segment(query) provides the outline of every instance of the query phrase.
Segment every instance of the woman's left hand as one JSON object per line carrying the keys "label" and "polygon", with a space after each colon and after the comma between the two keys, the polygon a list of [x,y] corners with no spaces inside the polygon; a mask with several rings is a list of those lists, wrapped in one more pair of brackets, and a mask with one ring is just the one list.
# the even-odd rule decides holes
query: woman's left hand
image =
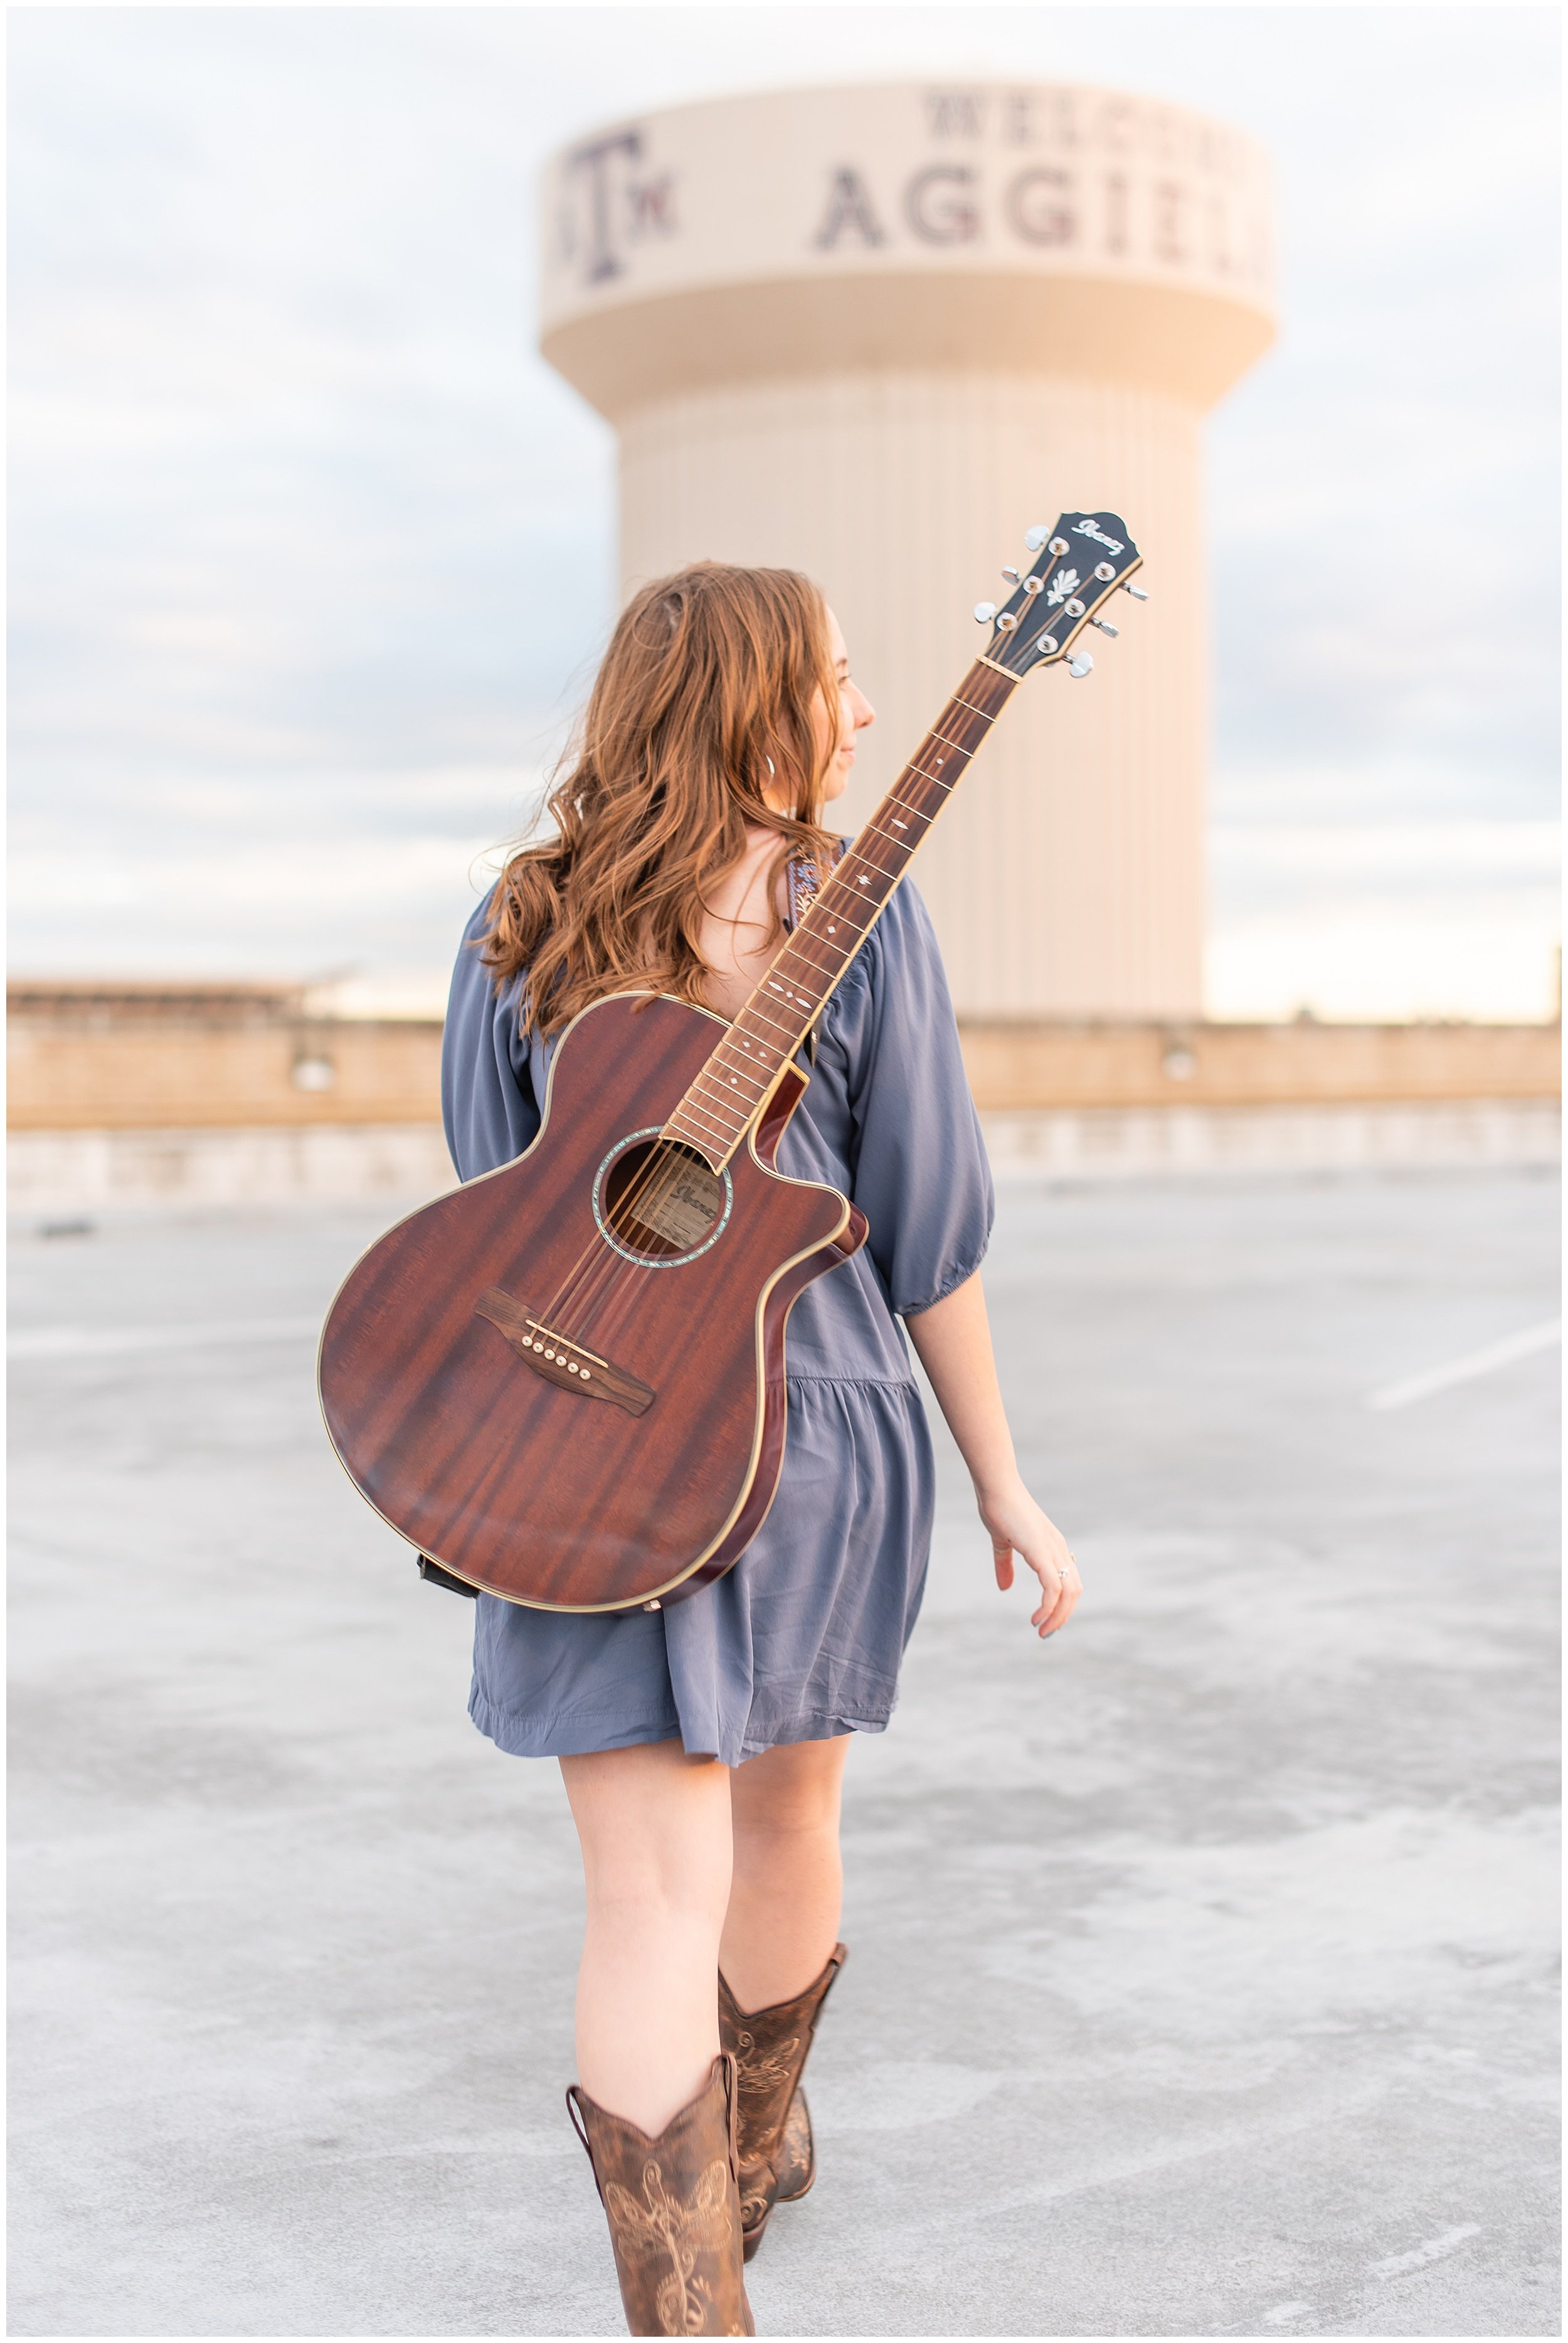
{"label": "woman's left hand", "polygon": [[999,1492],[976,1491],[980,1517],[991,1538],[997,1584],[1004,1592],[1014,1584],[1013,1556],[1016,1553],[1040,1581],[1041,1603],[1030,1620],[1042,1638],[1059,1631],[1072,1614],[1083,1589],[1076,1563],[1060,1532],[1020,1480]]}

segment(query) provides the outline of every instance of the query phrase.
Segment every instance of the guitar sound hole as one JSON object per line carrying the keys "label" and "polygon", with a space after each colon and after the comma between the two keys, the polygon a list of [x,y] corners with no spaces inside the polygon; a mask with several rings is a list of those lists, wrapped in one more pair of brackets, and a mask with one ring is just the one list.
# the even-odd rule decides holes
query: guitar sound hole
{"label": "guitar sound hole", "polygon": [[656,1139],[634,1143],[618,1158],[606,1176],[603,1212],[608,1230],[624,1248],[651,1260],[669,1259],[690,1253],[704,1245],[725,1212],[727,1195],[726,1183],[692,1149]]}

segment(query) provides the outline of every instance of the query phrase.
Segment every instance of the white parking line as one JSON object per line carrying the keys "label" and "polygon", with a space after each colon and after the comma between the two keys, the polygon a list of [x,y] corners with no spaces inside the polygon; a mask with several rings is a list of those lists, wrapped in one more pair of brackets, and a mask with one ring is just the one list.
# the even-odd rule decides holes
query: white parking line
{"label": "white parking line", "polygon": [[1446,1388],[1485,1374],[1562,1342],[1562,1321],[1558,1318],[1536,1325],[1443,1365],[1402,1380],[1368,1394],[1363,1404],[1371,1411],[1382,1412],[1402,1408]]}
{"label": "white parking line", "polygon": [[1472,2222],[1457,2226],[1427,2241],[1412,2251],[1389,2258],[1369,2266],[1368,2275],[1376,2278],[1392,2278],[1422,2268],[1445,2258],[1470,2238],[1482,2234],[1482,2225]]}
{"label": "white parking line", "polygon": [[50,1328],[17,1332],[7,1338],[7,1356],[12,1359],[55,1359],[119,1356],[148,1352],[271,1342],[314,1340],[319,1332],[320,1321],[315,1317],[221,1322],[207,1324],[125,1329]]}

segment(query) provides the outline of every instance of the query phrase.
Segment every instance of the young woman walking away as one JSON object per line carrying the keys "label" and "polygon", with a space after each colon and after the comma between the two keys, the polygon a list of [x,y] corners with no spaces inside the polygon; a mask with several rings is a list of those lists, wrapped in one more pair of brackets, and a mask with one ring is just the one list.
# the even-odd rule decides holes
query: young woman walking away
{"label": "young woman walking away", "polygon": [[[869,1220],[865,1248],[804,1292],[789,1322],[788,1440],[781,1483],[763,1525],[729,1574],[660,1611],[568,1615],[478,1596],[471,1716],[505,1752],[559,1759],[585,1863],[587,1926],[576,1999],[578,2085],[568,2095],[607,2211],[629,2332],[637,2335],[754,2333],[741,2275],[777,2204],[803,2196],[816,2174],[802,2072],[815,2026],[840,1965],[839,1786],[851,1735],[885,1729],[923,1589],[932,1513],[933,1454],[901,1321],[967,1463],[1002,1588],[1020,1555],[1041,1586],[1031,1623],[1043,1636],[1066,1624],[1081,1588],[1067,1545],[1021,1482],[1000,1397],[978,1268],[991,1228],[991,1185],[934,935],[920,899],[908,883],[895,894],[821,1017],[809,1086],[779,1147],[779,1171],[839,1188]],[[509,1162],[539,1131],[552,1046],[577,1011],[614,990],[653,988],[733,1017],[782,944],[784,929],[842,848],[819,818],[846,785],[870,707],[852,681],[839,628],[815,586],[798,573],[701,563],[639,591],[617,625],[567,770],[548,801],[556,833],[518,853],[468,927],[453,980],[442,1076],[447,1138],[464,1180]]]}

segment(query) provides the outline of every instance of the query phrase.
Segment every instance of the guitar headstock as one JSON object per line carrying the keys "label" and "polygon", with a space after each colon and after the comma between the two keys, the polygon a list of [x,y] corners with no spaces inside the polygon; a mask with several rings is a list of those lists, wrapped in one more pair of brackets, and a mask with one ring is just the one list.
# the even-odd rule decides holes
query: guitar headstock
{"label": "guitar headstock", "polygon": [[1074,641],[1091,625],[1113,639],[1119,630],[1099,614],[1104,602],[1124,587],[1139,599],[1147,598],[1141,589],[1126,585],[1142,558],[1115,514],[1062,513],[1054,528],[1032,527],[1024,538],[1032,565],[1026,570],[1003,569],[1014,589],[1003,606],[984,602],[975,605],[975,620],[993,626],[986,657],[991,664],[1016,677],[1064,659],[1074,678],[1089,674],[1093,663],[1087,650],[1072,651]]}

